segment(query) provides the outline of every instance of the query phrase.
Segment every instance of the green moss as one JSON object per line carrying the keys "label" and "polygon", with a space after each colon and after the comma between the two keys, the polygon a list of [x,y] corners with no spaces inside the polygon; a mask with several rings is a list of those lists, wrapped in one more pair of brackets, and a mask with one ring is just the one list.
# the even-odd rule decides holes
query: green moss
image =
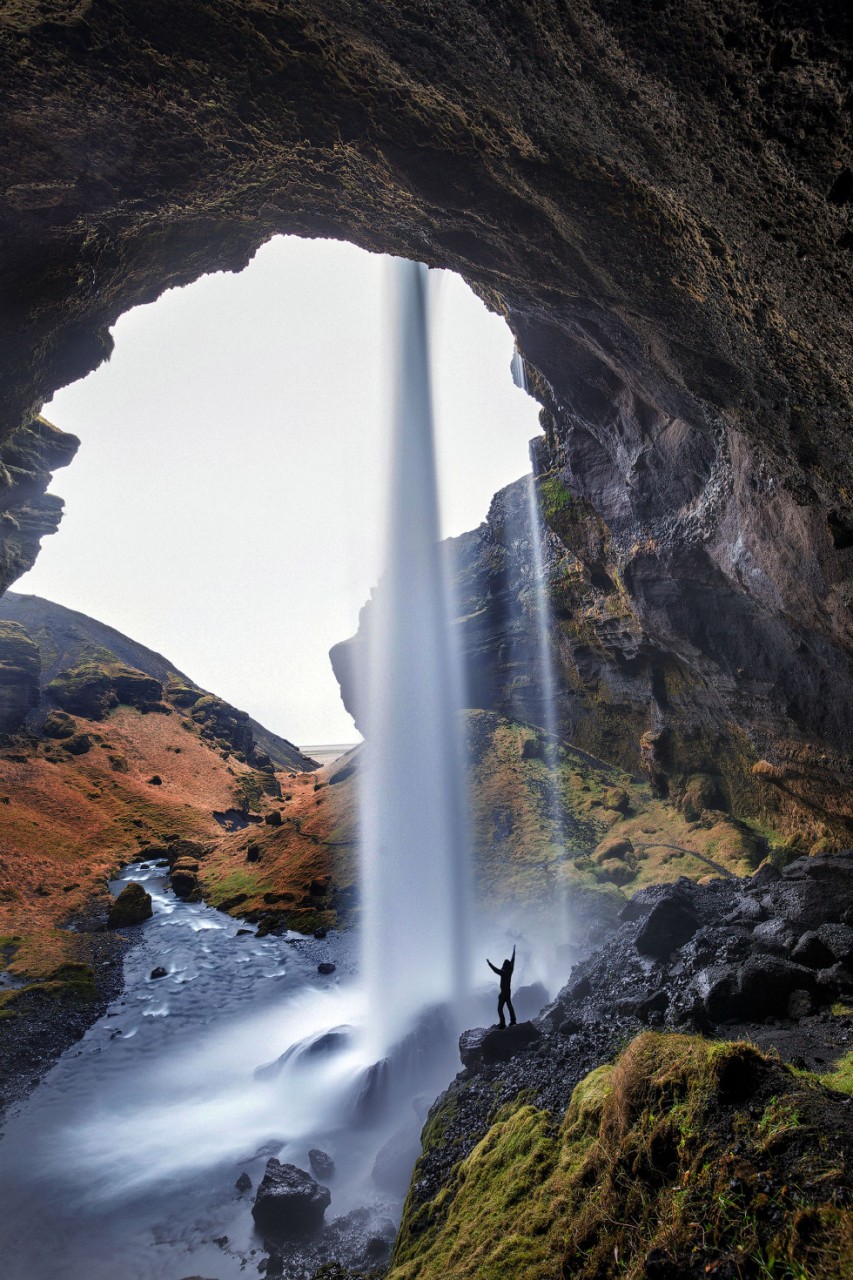
{"label": "green moss", "polygon": [[[851,1051],[836,1062],[834,1070],[819,1077],[823,1084],[832,1089],[853,1095],[853,1051]],[[844,1012],[848,1012],[845,1008]]]}
{"label": "green moss", "polygon": [[[499,1111],[484,1138],[456,1167],[433,1201],[417,1202],[417,1167],[388,1280],[502,1280],[510,1276],[519,1280],[594,1280],[614,1274],[641,1280],[651,1257],[666,1276],[718,1273],[743,1278],[811,1276],[839,1280],[853,1271],[853,1211],[844,1206],[847,1152],[832,1094],[817,1082],[801,1078],[747,1044],[704,1041],[697,1037],[646,1033],[634,1039],[613,1065],[601,1067],[577,1085],[562,1123],[520,1099]],[[439,1113],[425,1139],[441,1139]]]}

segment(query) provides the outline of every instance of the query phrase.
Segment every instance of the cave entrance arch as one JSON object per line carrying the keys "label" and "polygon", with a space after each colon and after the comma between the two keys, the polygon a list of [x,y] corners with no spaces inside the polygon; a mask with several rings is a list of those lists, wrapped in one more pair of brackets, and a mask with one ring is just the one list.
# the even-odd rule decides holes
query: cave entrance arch
{"label": "cave entrance arch", "polygon": [[[122,317],[111,362],[57,396],[45,413],[83,441],[77,459],[59,483],[67,504],[59,537],[45,542],[35,569],[18,586],[100,619],[168,656],[202,683],[302,744],[353,739],[328,660],[328,650],[355,631],[360,610],[378,579],[385,503],[387,366],[386,260],[342,243],[288,238],[269,241],[242,273],[213,275]],[[445,535],[463,533],[484,520],[493,493],[529,469],[527,442],[538,430],[538,406],[513,387],[509,368],[513,341],[506,328],[456,277],[434,272],[434,361],[443,474]]]}

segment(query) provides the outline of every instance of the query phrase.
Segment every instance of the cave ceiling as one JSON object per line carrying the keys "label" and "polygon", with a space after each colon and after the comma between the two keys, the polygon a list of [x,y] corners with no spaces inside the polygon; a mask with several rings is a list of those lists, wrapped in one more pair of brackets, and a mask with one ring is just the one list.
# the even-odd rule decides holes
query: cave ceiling
{"label": "cave ceiling", "polygon": [[[277,233],[332,237],[459,271],[510,324],[525,355],[548,439],[539,461],[593,508],[609,530],[610,577],[630,596],[644,651],[658,646],[713,684],[733,720],[783,724],[820,745],[819,717],[830,718],[836,780],[850,760],[843,708],[853,649],[853,451],[850,446],[853,161],[849,152],[853,23],[849,5],[828,0],[645,0],[420,0],[393,4],[351,0],[7,0],[0,9],[0,169],[4,192],[0,228],[0,434],[12,434],[60,386],[82,376],[110,354],[109,328],[123,311],[212,270],[239,270],[265,238]],[[757,645],[766,668],[760,713],[735,709],[732,692]],[[806,680],[812,710],[797,709],[790,687],[791,655],[816,655]],[[739,633],[735,647],[710,620],[723,610]]]}

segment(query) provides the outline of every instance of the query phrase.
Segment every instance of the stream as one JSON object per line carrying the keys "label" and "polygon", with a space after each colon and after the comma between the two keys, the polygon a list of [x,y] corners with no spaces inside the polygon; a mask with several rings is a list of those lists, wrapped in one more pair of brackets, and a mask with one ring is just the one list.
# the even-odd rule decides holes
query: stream
{"label": "stream", "polygon": [[[130,879],[142,883],[153,898],[154,918],[137,928],[138,942],[125,956],[123,993],[83,1038],[62,1056],[24,1105],[10,1116],[0,1146],[0,1255],[4,1280],[175,1280],[195,1275],[223,1280],[256,1272],[266,1253],[249,1211],[269,1155],[309,1168],[307,1150],[317,1145],[336,1161],[328,1220],[364,1205],[385,1221],[399,1215],[399,1201],[369,1188],[372,1163],[391,1129],[352,1125],[352,1104],[366,1065],[359,1037],[349,1029],[363,1019],[351,940],[337,933],[319,942],[296,934],[259,939],[240,922],[203,904],[179,901],[168,886],[165,868],[143,863],[130,865],[110,887],[117,894]],[[241,1196],[234,1183],[245,1172],[254,1188]],[[319,961],[332,961],[337,967],[333,976],[318,975]],[[164,978],[149,976],[158,965],[168,970]]]}

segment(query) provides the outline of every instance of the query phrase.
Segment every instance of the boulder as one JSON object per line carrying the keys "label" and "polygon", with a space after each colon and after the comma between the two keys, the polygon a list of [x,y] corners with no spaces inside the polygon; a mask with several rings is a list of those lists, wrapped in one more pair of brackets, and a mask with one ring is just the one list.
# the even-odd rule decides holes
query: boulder
{"label": "boulder", "polygon": [[47,737],[55,739],[63,739],[71,737],[75,733],[76,729],[74,720],[64,712],[53,710],[46,717],[42,727],[43,734]]}
{"label": "boulder", "polygon": [[138,882],[130,882],[122,891],[110,908],[107,923],[109,929],[122,928],[142,923],[153,915],[152,901],[150,896]]}
{"label": "boulder", "polygon": [[853,928],[846,924],[836,923],[830,923],[821,926],[817,931],[817,935],[820,940],[833,956],[833,960],[849,967],[853,964]]}
{"label": "boulder", "polygon": [[61,741],[62,749],[73,755],[82,755],[90,751],[92,745],[91,740],[87,734],[83,733],[75,733]]}
{"label": "boulder", "polygon": [[791,1003],[798,1008],[803,1006],[803,995],[791,1002],[795,992],[805,992],[811,999],[818,993],[819,984],[815,975],[809,968],[774,955],[752,955],[743,965],[722,966],[711,972],[704,996],[705,1011],[713,1023],[741,1020],[759,1022],[769,1017],[783,1018],[790,1016],[789,1007]]}
{"label": "boulder", "polygon": [[167,976],[167,971],[165,967],[161,966],[157,966],[150,972],[150,980],[158,980]]}
{"label": "boulder", "polygon": [[613,786],[606,788],[601,799],[601,803],[606,809],[623,814],[627,814],[630,810],[630,798],[627,792],[622,788]]}
{"label": "boulder", "polygon": [[318,974],[327,975],[334,973],[336,969],[335,964],[330,962],[323,962],[317,965]]}
{"label": "boulder", "polygon": [[641,923],[636,936],[635,945],[640,954],[662,961],[690,940],[699,928],[699,920],[689,902],[676,891],[672,891],[666,896],[661,898]]}
{"label": "boulder", "polygon": [[634,846],[628,838],[608,836],[604,838],[596,848],[593,854],[593,861],[600,865],[607,860],[615,859],[624,861],[634,856]]}
{"label": "boulder", "polygon": [[252,1188],[252,1182],[250,1176],[244,1171],[239,1176],[235,1184],[235,1188],[242,1194],[243,1194]]}
{"label": "boulder", "polygon": [[327,1153],[317,1148],[311,1148],[308,1153],[309,1162],[313,1173],[319,1179],[329,1179],[334,1175],[335,1169],[335,1163],[332,1157]]}
{"label": "boulder", "polygon": [[781,953],[786,955],[791,951],[796,939],[796,935],[788,922],[782,919],[772,919],[759,923],[756,927],[752,936],[754,947],[764,951]]}
{"label": "boulder", "polygon": [[532,1022],[521,1022],[507,1027],[476,1028],[463,1033],[459,1042],[460,1056],[464,1066],[470,1070],[477,1071],[483,1066],[507,1061],[518,1054],[529,1051],[540,1043],[543,1035]]}
{"label": "boulder", "polygon": [[331,1193],[306,1172],[291,1164],[283,1164],[273,1157],[268,1160],[263,1178],[259,1184],[252,1210],[253,1218],[261,1230],[275,1235],[296,1236],[316,1231],[322,1224],[325,1212],[331,1200]]}
{"label": "boulder", "polygon": [[528,1020],[536,1017],[548,1002],[549,996],[546,988],[540,981],[520,987],[514,994],[512,998],[517,1018],[522,1021]]}
{"label": "boulder", "polygon": [[727,808],[720,778],[706,773],[696,773],[688,779],[681,801],[681,810],[689,822],[697,821],[705,810],[721,810]]}
{"label": "boulder", "polygon": [[170,884],[177,897],[187,899],[198,889],[198,863],[191,858],[181,858],[173,864],[170,874]]}
{"label": "boulder", "polygon": [[265,823],[273,827],[281,826],[282,820],[281,812],[273,810],[265,815]]}
{"label": "boulder", "polygon": [[834,963],[835,957],[830,949],[824,942],[817,931],[806,931],[799,940],[791,953],[791,959],[812,969],[821,969],[829,967]]}

